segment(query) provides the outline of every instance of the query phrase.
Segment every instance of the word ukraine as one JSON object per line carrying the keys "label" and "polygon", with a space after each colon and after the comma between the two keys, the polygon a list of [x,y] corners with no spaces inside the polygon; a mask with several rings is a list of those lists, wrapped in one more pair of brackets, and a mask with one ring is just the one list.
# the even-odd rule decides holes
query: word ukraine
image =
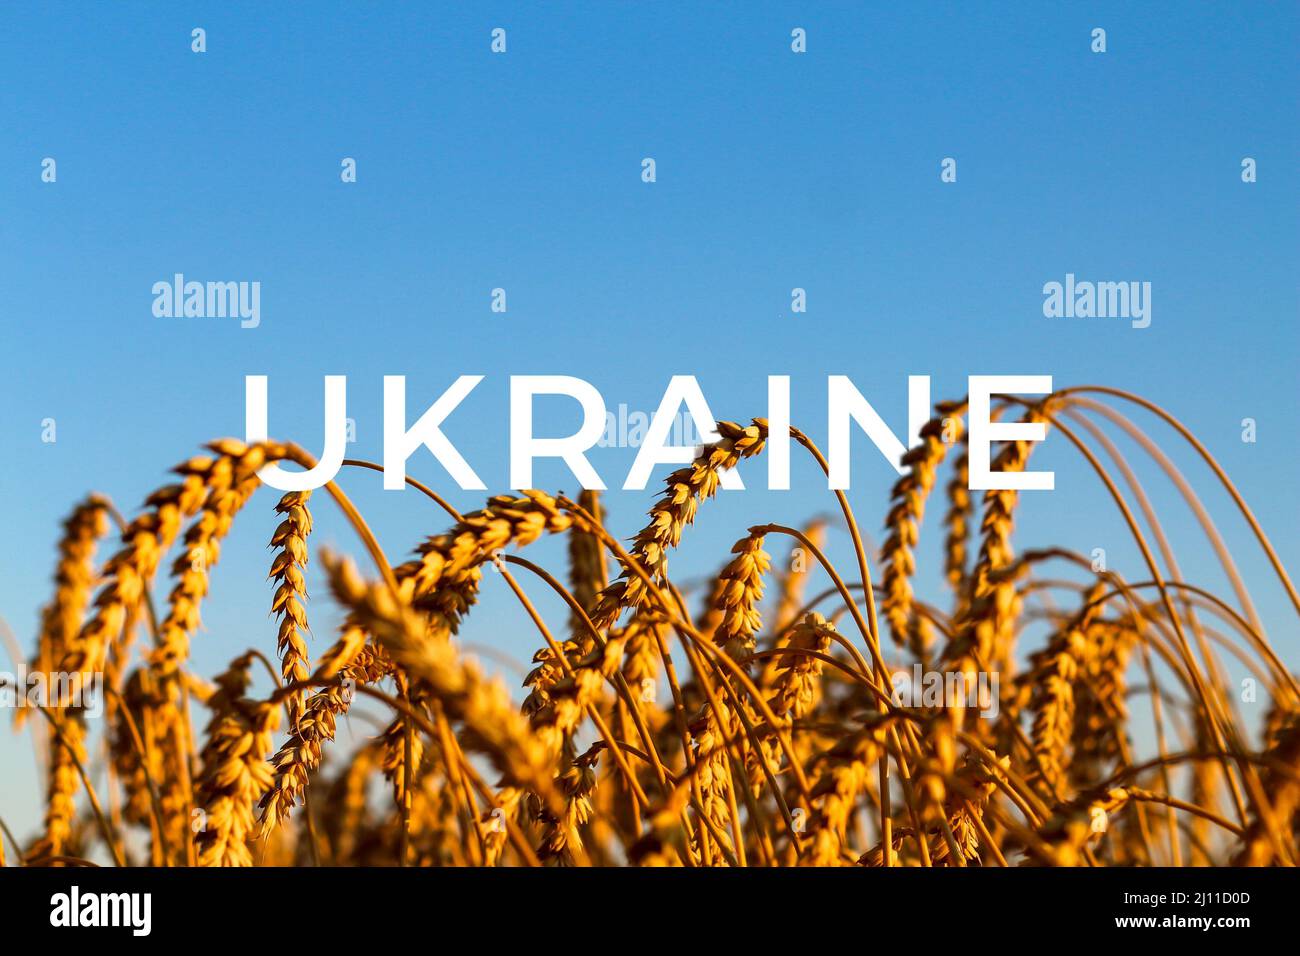
{"label": "word ukraine", "polygon": [[[607,427],[607,407],[598,389],[577,377],[520,375],[510,377],[509,488],[522,489],[533,487],[533,462],[539,458],[560,458],[584,488],[602,490],[607,488],[585,453],[599,442]],[[407,459],[421,447],[427,448],[462,490],[486,490],[486,485],[441,430],[442,424],[484,377],[463,374],[408,428],[405,376],[384,376],[383,488],[404,490]],[[993,394],[1050,394],[1052,376],[997,376],[969,376],[969,489],[974,490],[1054,490],[1054,472],[993,472],[990,451],[994,441],[1044,441],[1045,423],[991,421],[990,408]],[[682,406],[705,443],[720,441],[716,421],[694,376],[673,375],[652,417],[622,489],[643,491],[656,464],[688,465],[699,451],[695,445],[669,445],[669,436]],[[908,449],[846,376],[828,376],[828,488],[849,489],[851,425],[856,422],[899,475],[907,473],[903,458]],[[275,463],[263,466],[257,474],[268,486],[285,491],[314,490],[334,479],[343,462],[347,441],[346,376],[325,376],[324,449],[315,466],[305,471],[288,471]],[[768,376],[767,460],[769,490],[790,489],[790,376]],[[584,421],[576,433],[560,437],[537,437],[533,427],[533,400],[538,395],[566,396],[580,403]],[[246,375],[245,439],[251,443],[268,441],[268,396],[266,375]],[[930,376],[909,376],[909,445],[916,446],[930,414]],[[734,470],[720,472],[720,486],[729,491],[745,487]]]}

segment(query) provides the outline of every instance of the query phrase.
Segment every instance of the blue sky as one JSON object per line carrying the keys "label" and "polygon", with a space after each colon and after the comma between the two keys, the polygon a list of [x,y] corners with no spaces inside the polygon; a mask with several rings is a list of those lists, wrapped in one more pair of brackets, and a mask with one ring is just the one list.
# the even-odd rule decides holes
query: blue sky
{"label": "blue sky", "polygon": [[[107,492],[128,513],[204,440],[243,433],[243,375],[270,374],[272,434],[319,448],[322,375],[347,374],[359,456],[380,459],[382,375],[406,374],[412,413],[465,372],[487,376],[446,430],[494,492],[507,486],[506,407],[510,374],[578,374],[600,387],[609,406],[653,411],[671,374],[696,374],[718,417],[764,415],[767,374],[793,375],[795,423],[824,438],[826,375],[847,373],[898,431],[906,420],[906,375],[932,374],[936,398],[962,395],[967,374],[1051,374],[1059,386],[1088,382],[1129,388],[1170,408],[1222,459],[1290,565],[1297,557],[1295,402],[1298,221],[1296,5],[1098,5],[602,4],[496,5],[16,4],[0,6],[0,421],[7,461],[0,471],[0,613],[28,648],[53,567],[59,518],[88,490]],[[235,525],[193,648],[197,670],[210,675],[250,644],[275,646],[265,575],[276,495],[264,490]],[[1107,546],[1113,564],[1140,576],[1122,524],[1079,458],[1056,435],[1033,460],[1058,472],[1055,493],[1025,496],[1019,545]],[[793,492],[748,491],[709,505],[676,571],[688,578],[712,570],[750,523],[801,520],[834,505],[809,465],[796,455]],[[1166,432],[1158,432],[1220,520],[1284,660],[1300,658],[1290,607],[1223,497]],[[178,271],[193,279],[261,281],[261,326],[242,330],[233,319],[155,319],[150,288]],[[1150,281],[1154,321],[1142,331],[1121,320],[1045,319],[1041,288],[1065,278]],[[380,491],[379,476],[360,472],[346,482],[395,561],[446,522],[423,498]],[[538,639],[508,596],[490,587],[465,636],[526,661]],[[1149,482],[1189,578],[1227,591],[1185,513],[1155,476]],[[870,532],[878,535],[893,474],[864,440],[855,446],[853,504]],[[18,768],[0,811],[24,833],[38,820],[28,744],[2,734],[0,766]],[[607,504],[618,532],[633,533],[652,495],[612,493]],[[921,589],[939,601],[934,507],[921,551]],[[467,509],[483,496],[454,490],[423,452],[408,467]],[[313,589],[314,649],[328,646],[335,615],[318,580]],[[317,539],[360,551],[338,514],[320,502]],[[610,448],[592,456],[609,485],[621,484],[634,452]],[[537,484],[574,491],[567,471],[539,463]],[[574,424],[559,404],[539,414],[540,429]],[[489,52],[492,28],[507,29],[508,53]],[[791,288],[807,289],[808,312],[791,314]],[[940,183],[942,158],[958,160],[958,182]],[[341,158],[357,159],[358,182],[340,182]],[[1258,442],[1240,442],[1242,418],[1258,420]],[[489,311],[494,287],[507,289],[509,312]],[[1241,182],[1242,157],[1258,161],[1258,183]],[[807,54],[791,53],[792,28],[807,30]],[[192,28],[207,30],[207,53],[190,52]],[[1107,30],[1107,52],[1090,52],[1092,28]],[[57,443],[41,442],[41,420],[57,419]],[[57,160],[57,183],[41,182],[42,158]],[[656,159],[657,183],[640,181],[642,158]]]}

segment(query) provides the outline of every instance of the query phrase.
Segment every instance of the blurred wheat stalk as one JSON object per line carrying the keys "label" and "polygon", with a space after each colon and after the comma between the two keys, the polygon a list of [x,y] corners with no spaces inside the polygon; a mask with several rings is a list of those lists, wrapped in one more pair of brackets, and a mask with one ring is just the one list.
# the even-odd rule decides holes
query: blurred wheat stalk
{"label": "blurred wheat stalk", "polygon": [[[338,485],[325,488],[365,542],[370,573],[328,550],[318,554],[347,617],[336,641],[312,662],[306,642],[311,493],[284,494],[271,544],[277,660],[252,647],[209,683],[188,669],[188,649],[225,535],[260,483],[255,472],[268,461],[315,462],[297,446],[219,441],[175,469],[180,481],[156,491],[128,524],[102,496],[86,498],[65,521],[52,599],[43,615],[30,672],[104,672],[107,732],[92,756],[85,712],[69,705],[44,708],[40,734],[46,789],[44,832],[22,849],[4,827],[16,860],[32,866],[78,864],[97,846],[119,864],[542,865],[1294,865],[1300,861],[1300,690],[1272,648],[1227,546],[1188,480],[1120,408],[1138,405],[1190,444],[1232,499],[1299,613],[1300,599],[1262,529],[1214,459],[1180,423],[1146,400],[1110,388],[1069,388],[1035,404],[1006,398],[997,413],[1046,423],[1075,447],[1112,496],[1147,564],[1141,580],[1128,580],[1063,547],[1015,553],[1016,492],[967,493],[962,401],[938,405],[891,496],[883,548],[872,562],[847,497],[835,494],[857,561],[837,569],[822,551],[827,525],[756,524],[738,542],[694,615],[667,562],[725,470],[763,453],[767,423],[718,423],[721,440],[669,477],[646,526],[626,549],[607,532],[595,492],[573,501],[535,491],[491,498],[484,509],[463,516],[418,481],[410,482],[448,513],[451,529],[419,544],[413,559],[395,568]],[[522,710],[454,642],[489,569],[520,601],[539,634]],[[1231,601],[1184,580],[1154,508],[1111,433],[1136,442],[1183,495],[1232,585]],[[893,673],[917,663],[933,672],[1000,675],[997,718],[983,719],[969,706],[903,707],[891,693]],[[944,575],[952,591],[947,610],[916,598],[912,584],[922,513],[947,463]],[[357,694],[381,703],[389,724],[352,752],[330,744]],[[568,538],[567,584],[517,552],[547,534]],[[1258,685],[1261,719],[1250,733],[1241,725],[1241,690],[1227,677],[1226,656]],[[565,622],[544,621],[527,593],[551,590],[570,608]],[[155,612],[151,594],[161,561],[179,543],[165,605]],[[1024,470],[1032,444],[1005,443],[993,469]],[[94,552],[115,520],[122,544],[100,568]],[[265,667],[277,687],[267,698],[249,696],[254,667]],[[791,558],[776,574],[766,547],[777,539]],[[796,430],[793,437],[825,468],[814,442]],[[1030,631],[1044,636],[1032,651],[1019,646]],[[190,712],[207,709],[201,734]],[[827,589],[805,593],[817,574]]]}

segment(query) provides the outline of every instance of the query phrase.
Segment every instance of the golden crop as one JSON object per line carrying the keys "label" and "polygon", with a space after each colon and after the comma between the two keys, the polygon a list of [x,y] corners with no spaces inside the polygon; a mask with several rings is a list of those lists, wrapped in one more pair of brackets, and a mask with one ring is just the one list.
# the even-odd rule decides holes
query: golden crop
{"label": "golden crop", "polygon": [[[270,572],[277,637],[244,652],[210,682],[189,669],[189,647],[223,539],[260,484],[256,471],[270,461],[314,464],[298,446],[221,440],[176,469],[178,483],[156,490],[128,523],[99,495],[85,499],[64,523],[53,597],[43,614],[31,672],[103,672],[106,690],[106,746],[91,753],[85,715],[76,705],[43,707],[46,799],[43,833],[21,848],[6,827],[10,849],[27,865],[76,864],[95,852],[116,862],[161,865],[676,865],[693,866],[1294,865],[1300,861],[1300,688],[1269,642],[1230,552],[1188,479],[1120,409],[1137,404],[1190,444],[1234,503],[1298,612],[1300,600],[1268,539],[1220,466],[1182,425],[1154,405],[1117,390],[1079,387],[1032,404],[1007,398],[998,414],[1042,421],[1075,447],[1118,506],[1147,567],[1132,581],[1067,548],[1014,551],[1017,492],[968,493],[961,402],[940,404],[892,492],[881,553],[870,556],[846,495],[834,493],[856,560],[838,568],[824,555],[825,521],[798,528],[758,522],[740,539],[695,611],[669,575],[669,558],[718,487],[720,472],[763,454],[767,422],[717,424],[721,439],[668,477],[644,527],[626,547],[606,530],[597,494],[499,496],[463,515],[414,479],[409,482],[447,511],[449,530],[428,538],[396,568],[337,483],[325,489],[366,543],[365,567],[312,545],[313,494],[293,491],[279,499]],[[537,628],[538,646],[522,709],[457,646],[487,569],[496,570]],[[1137,442],[1185,498],[1232,586],[1228,598],[1184,580],[1155,510],[1111,434]],[[929,705],[897,697],[894,674],[914,668],[951,675],[997,674],[995,717],[967,700]],[[945,467],[944,574],[952,594],[932,604],[914,593],[915,551],[925,508]],[[336,641],[313,662],[307,644],[306,565],[317,557],[346,616]],[[389,725],[358,748],[333,744],[337,725],[358,694],[383,704]],[[528,559],[526,546],[549,534],[566,538],[570,563],[564,580]],[[571,612],[563,622],[543,620],[527,593],[554,592]],[[1024,470],[1032,444],[1004,443],[994,470]],[[116,520],[122,535],[116,553],[98,567],[95,547]],[[277,688],[266,697],[250,695],[253,668],[268,669]],[[1256,682],[1258,697],[1245,701],[1227,663]],[[176,545],[169,588],[157,581],[161,563]],[[794,439],[825,468],[815,443],[796,430]],[[793,554],[775,566],[766,548]]]}

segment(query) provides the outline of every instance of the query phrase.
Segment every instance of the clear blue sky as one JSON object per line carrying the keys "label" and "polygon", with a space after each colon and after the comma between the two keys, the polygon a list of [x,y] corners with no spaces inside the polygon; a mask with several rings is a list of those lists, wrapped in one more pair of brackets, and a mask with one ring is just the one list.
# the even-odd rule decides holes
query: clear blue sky
{"label": "clear blue sky", "polygon": [[[487,5],[7,4],[0,8],[0,413],[5,455],[0,475],[0,613],[27,647],[47,595],[59,519],[86,490],[105,491],[128,513],[205,439],[243,433],[243,375],[271,375],[271,434],[319,448],[321,376],[346,373],[359,457],[380,458],[382,375],[405,373],[413,412],[464,372],[487,375],[447,430],[494,492],[507,485],[506,404],[509,374],[577,374],[598,385],[611,408],[654,409],[670,374],[695,373],[720,418],[764,415],[766,374],[794,376],[794,422],[823,438],[826,375],[848,373],[897,430],[904,426],[907,374],[932,374],[936,398],[962,395],[968,373],[1052,374],[1058,384],[1102,383],[1136,390],[1181,416],[1226,464],[1289,564],[1296,565],[1297,151],[1297,6],[1293,3],[1128,5],[562,4]],[[193,659],[209,675],[249,645],[275,646],[265,574],[276,494],[264,490],[237,523],[215,577]],[[1088,471],[1057,435],[1034,459],[1058,471],[1055,493],[1026,497],[1019,545],[1106,546],[1119,569],[1139,574],[1124,529]],[[705,509],[691,550],[672,566],[687,577],[713,569],[749,523],[802,520],[834,504],[798,455],[792,492],[735,494]],[[1154,322],[1140,331],[1122,321],[1045,319],[1041,286],[1073,272],[1081,279],[1151,281]],[[150,287],[178,272],[199,280],[260,280],[261,327],[243,331],[233,319],[155,319]],[[381,493],[378,475],[355,474],[346,482],[395,561],[446,520],[415,494]],[[1284,660],[1300,659],[1294,619],[1258,552],[1200,469],[1191,473],[1226,532]],[[526,660],[538,641],[518,609],[491,583],[465,637]],[[0,733],[5,818],[29,833],[39,814],[28,745]],[[1188,520],[1155,477],[1150,482],[1190,578],[1227,591]],[[853,504],[877,535],[893,475],[864,441],[855,449]],[[611,494],[608,505],[619,533],[633,533],[652,494]],[[919,583],[936,600],[937,506],[928,516]],[[336,614],[313,577],[314,650],[329,645]],[[317,539],[359,551],[338,514],[321,501]],[[633,453],[609,449],[593,457],[610,486],[620,485]],[[446,491],[443,472],[422,452],[409,469]],[[538,484],[574,491],[569,474],[542,464]],[[808,313],[791,315],[790,289],[807,289]],[[1258,443],[1239,441],[1242,418],[1258,419]],[[488,51],[493,27],[507,29],[508,53]],[[572,423],[558,407],[538,419],[556,431]],[[492,288],[507,289],[508,314],[489,311]],[[357,159],[358,183],[340,182],[341,158]],[[940,183],[942,158],[958,159],[958,182]],[[807,29],[807,54],[790,52],[791,28]],[[1092,28],[1106,28],[1107,53],[1090,53]],[[207,53],[190,52],[192,28],[207,29]],[[1258,183],[1241,182],[1240,161],[1257,159]],[[657,160],[657,183],[640,181],[642,158]],[[42,158],[57,160],[57,183],[41,182]],[[57,419],[57,443],[41,443],[44,418]],[[453,489],[447,495],[465,509],[482,499]]]}

